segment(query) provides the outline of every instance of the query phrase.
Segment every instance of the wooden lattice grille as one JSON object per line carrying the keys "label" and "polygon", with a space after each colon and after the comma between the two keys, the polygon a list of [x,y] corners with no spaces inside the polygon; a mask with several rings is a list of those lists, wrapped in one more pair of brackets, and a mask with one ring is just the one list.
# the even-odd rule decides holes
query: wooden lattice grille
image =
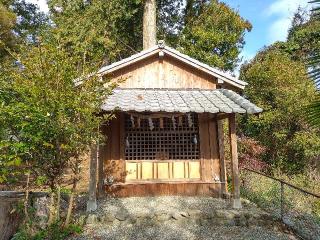
{"label": "wooden lattice grille", "polygon": [[139,116],[126,114],[125,121],[125,131],[126,135],[125,148],[125,159],[128,160],[196,160],[200,159],[199,142],[199,135],[198,118],[196,114],[187,114],[176,116],[162,117],[150,115],[150,118],[144,116],[140,118]]}

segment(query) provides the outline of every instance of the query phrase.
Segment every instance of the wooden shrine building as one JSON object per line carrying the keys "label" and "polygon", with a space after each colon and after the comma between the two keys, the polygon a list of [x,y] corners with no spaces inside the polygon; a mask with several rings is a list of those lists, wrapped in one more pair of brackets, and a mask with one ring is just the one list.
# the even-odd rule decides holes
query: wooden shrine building
{"label": "wooden shrine building", "polygon": [[[255,114],[261,112],[260,108],[251,103],[239,94],[245,88],[246,83],[218,70],[189,57],[161,43],[123,60],[102,68],[99,72],[100,76],[111,79],[119,84],[102,106],[102,111],[114,113],[116,117],[107,125],[102,126],[101,130],[107,137],[106,144],[99,145],[98,164],[98,193],[105,192],[116,197],[139,196],[174,195],[202,195],[220,197],[227,191],[226,166],[224,155],[224,142],[223,121],[228,118],[231,156],[232,187],[233,207],[241,207],[240,200],[236,130],[236,114]],[[91,163],[91,168],[97,165]],[[91,181],[94,187],[96,181]]]}

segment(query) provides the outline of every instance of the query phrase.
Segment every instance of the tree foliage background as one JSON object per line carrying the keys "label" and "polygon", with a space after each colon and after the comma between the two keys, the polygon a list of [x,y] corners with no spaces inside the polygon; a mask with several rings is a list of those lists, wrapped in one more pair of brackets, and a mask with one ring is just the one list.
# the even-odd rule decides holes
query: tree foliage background
{"label": "tree foliage background", "polygon": [[315,13],[310,13],[300,9],[295,15],[292,22],[292,26],[289,31],[287,41],[283,42],[278,42],[260,51],[252,61],[242,66],[240,77],[250,85],[244,92],[249,98],[263,108],[264,112],[258,117],[251,117],[243,118],[241,122],[241,129],[244,134],[258,140],[267,149],[263,156],[264,161],[270,164],[273,169],[279,169],[290,174],[301,173],[306,172],[307,174],[314,173],[319,176],[320,136],[319,128],[310,123],[309,113],[311,103],[315,102],[314,107],[310,110],[316,110],[316,104],[319,98],[319,94],[316,88],[317,84],[312,77],[314,77],[316,72],[312,70],[319,68],[318,64],[314,59],[319,55],[319,40],[320,36],[319,19]]}

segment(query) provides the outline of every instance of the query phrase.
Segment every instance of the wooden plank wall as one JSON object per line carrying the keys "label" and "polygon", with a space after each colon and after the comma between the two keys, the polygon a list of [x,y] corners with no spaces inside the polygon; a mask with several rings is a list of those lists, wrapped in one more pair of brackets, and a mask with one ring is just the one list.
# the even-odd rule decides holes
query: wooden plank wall
{"label": "wooden plank wall", "polygon": [[204,183],[189,183],[185,182],[183,183],[152,183],[130,184],[125,184],[121,185],[121,184],[110,186],[106,186],[106,190],[109,195],[115,197],[131,197],[138,196],[136,197],[147,196],[164,196],[168,195],[191,196],[206,196],[219,197],[221,196],[220,192],[220,188],[221,188],[220,184]]}
{"label": "wooden plank wall", "polygon": [[220,178],[220,163],[218,146],[217,135],[217,126],[215,118],[213,114],[204,113],[199,115],[199,127],[201,159],[201,173],[202,181],[211,182],[217,177]]}
{"label": "wooden plank wall", "polygon": [[[104,169],[106,178],[113,176],[115,182],[124,182],[125,176],[125,163],[123,158],[123,154],[120,154],[120,148],[122,148],[124,143],[121,140],[120,135],[122,134],[120,130],[121,121],[123,121],[122,113],[118,113],[115,118],[110,121],[108,125],[104,128],[106,137],[107,137],[105,145],[101,146],[102,150],[103,148],[102,153],[100,157],[103,157],[104,161]],[[121,125],[124,126],[124,124]]]}
{"label": "wooden plank wall", "polygon": [[[216,88],[216,78],[200,70],[185,64],[171,57],[166,55],[162,59],[157,55],[151,57],[133,64],[129,66],[114,72],[110,77],[115,81],[119,81],[119,87],[128,88],[191,88],[214,89]],[[121,79],[126,81],[121,82]]]}
{"label": "wooden plank wall", "polygon": [[113,176],[115,181],[113,186],[106,186],[107,193],[118,197],[135,196],[175,195],[190,195],[221,196],[221,183],[214,183],[214,178],[220,176],[220,165],[217,134],[217,122],[213,115],[205,113],[203,114],[199,114],[199,133],[201,157],[200,162],[201,179],[197,182],[191,182],[185,181],[181,182],[157,183],[148,182],[134,183],[125,182],[126,173],[124,155],[124,133],[120,126],[124,126],[124,120],[123,115],[117,113],[117,118],[112,120],[104,129],[108,139],[106,144],[102,146],[101,155],[99,156],[104,158],[104,177]]}

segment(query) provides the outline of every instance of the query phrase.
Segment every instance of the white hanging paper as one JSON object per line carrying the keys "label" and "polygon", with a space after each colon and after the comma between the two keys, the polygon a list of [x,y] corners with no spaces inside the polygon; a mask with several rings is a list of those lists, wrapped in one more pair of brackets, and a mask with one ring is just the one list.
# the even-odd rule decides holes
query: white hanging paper
{"label": "white hanging paper", "polygon": [[172,116],[172,122],[174,131],[176,128],[176,121],[174,116]]}
{"label": "white hanging paper", "polygon": [[128,136],[126,138],[126,147],[129,148],[130,146],[130,144]]}
{"label": "white hanging paper", "polygon": [[134,118],[131,114],[130,118],[132,126],[132,128],[135,128],[135,123]]}
{"label": "white hanging paper", "polygon": [[149,118],[148,120],[149,124],[149,127],[151,131],[154,129],[154,125],[152,119],[153,118]]}
{"label": "white hanging paper", "polygon": [[197,145],[198,143],[198,142],[197,138],[196,133],[193,138],[193,144]]}

